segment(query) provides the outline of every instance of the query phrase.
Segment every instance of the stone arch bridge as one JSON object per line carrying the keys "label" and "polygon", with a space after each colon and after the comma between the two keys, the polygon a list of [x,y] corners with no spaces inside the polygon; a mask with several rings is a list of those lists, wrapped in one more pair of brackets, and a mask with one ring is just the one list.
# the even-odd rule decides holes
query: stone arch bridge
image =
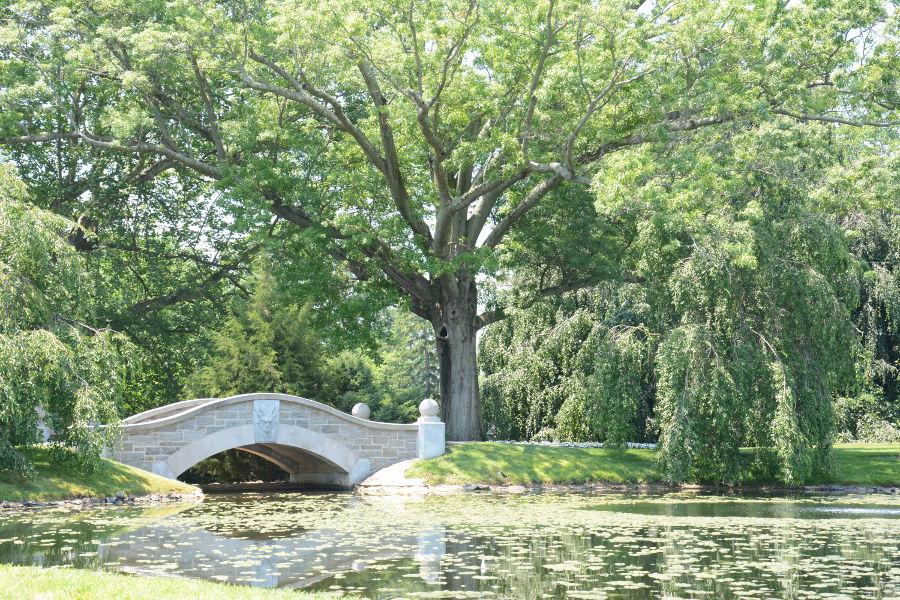
{"label": "stone arch bridge", "polygon": [[375,422],[362,417],[369,413],[366,406],[354,416],[315,401],[291,395],[270,393],[252,393],[217,399],[198,399],[182,401],[140,413],[124,420],[121,425],[122,437],[111,454],[116,460],[173,479],[200,461],[225,450],[237,448],[260,456],[276,464],[289,473],[293,482],[328,486],[351,487],[373,472],[400,461],[416,458],[428,458],[445,453],[444,425],[437,417],[437,403],[427,399],[419,406],[422,415],[416,423],[402,424]]}

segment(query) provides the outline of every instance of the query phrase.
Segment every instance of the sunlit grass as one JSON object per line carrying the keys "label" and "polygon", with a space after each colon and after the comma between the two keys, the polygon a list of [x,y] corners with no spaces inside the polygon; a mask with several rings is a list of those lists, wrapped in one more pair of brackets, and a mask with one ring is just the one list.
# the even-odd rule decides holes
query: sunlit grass
{"label": "sunlit grass", "polygon": [[823,483],[836,483],[846,485],[874,486],[883,486],[900,485],[900,444],[839,444],[834,447],[835,460],[837,468],[837,472],[835,476],[828,479]]}
{"label": "sunlit grass", "polygon": [[[487,443],[474,443],[452,446],[444,456],[417,462],[407,472],[408,477],[422,477],[430,484],[522,484],[526,483],[567,484],[588,482],[609,483],[639,483],[658,482],[664,479],[657,466],[657,451],[640,449],[569,448]],[[834,447],[836,471],[834,475],[822,476],[808,484],[830,484],[854,486],[889,486],[900,485],[900,444],[841,444]],[[774,483],[766,480],[752,479],[748,477],[739,483],[752,484]]]}
{"label": "sunlit grass", "polygon": [[429,484],[453,484],[484,483],[497,484],[554,483],[563,484],[591,482],[627,483],[660,481],[662,477],[656,466],[656,451],[637,449],[573,448],[488,443],[473,443],[454,446],[444,456],[418,462],[407,471],[408,477],[424,477]]}
{"label": "sunlit grass", "polygon": [[263,589],[179,578],[156,578],[131,576],[104,572],[65,568],[20,567],[0,565],[0,600],[145,600],[149,598],[156,600],[184,599],[197,600],[215,599],[220,600],[311,600],[338,597],[332,594],[314,593],[283,589]]}
{"label": "sunlit grass", "polygon": [[40,447],[22,449],[36,470],[35,477],[24,478],[7,471],[0,471],[0,499],[9,501],[36,500],[44,501],[70,498],[111,496],[118,491],[135,495],[175,492],[180,493],[191,493],[196,489],[192,486],[159,476],[143,470],[110,460],[103,460],[103,464],[90,474],[81,474],[72,466],[55,464],[50,461],[49,450]]}

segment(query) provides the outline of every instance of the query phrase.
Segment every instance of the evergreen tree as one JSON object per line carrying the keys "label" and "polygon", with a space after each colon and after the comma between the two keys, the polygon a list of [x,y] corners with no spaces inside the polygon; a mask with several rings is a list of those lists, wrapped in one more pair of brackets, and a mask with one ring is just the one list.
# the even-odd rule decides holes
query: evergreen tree
{"label": "evergreen tree", "polygon": [[212,346],[204,366],[195,373],[188,386],[188,394],[195,397],[218,397],[262,391],[291,394],[316,399],[321,388],[321,371],[323,359],[323,345],[311,323],[310,306],[298,306],[279,292],[274,278],[259,260],[248,283],[252,291],[249,299],[236,302],[234,309],[222,328],[212,334]]}
{"label": "evergreen tree", "polygon": [[439,364],[435,346],[434,333],[429,326],[405,311],[389,310],[388,315],[390,325],[388,335],[381,345],[375,376],[382,396],[377,416],[379,420],[398,422],[413,422],[418,416],[418,404],[425,398],[439,399]]}

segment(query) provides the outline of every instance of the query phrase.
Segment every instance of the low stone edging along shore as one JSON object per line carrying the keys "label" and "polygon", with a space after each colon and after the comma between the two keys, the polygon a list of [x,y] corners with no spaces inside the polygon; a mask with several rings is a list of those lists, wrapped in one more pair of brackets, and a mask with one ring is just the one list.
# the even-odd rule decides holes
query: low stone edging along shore
{"label": "low stone edging along shore", "polygon": [[182,494],[173,492],[167,494],[161,493],[139,496],[127,495],[123,492],[117,492],[113,496],[93,498],[79,498],[47,501],[25,500],[21,502],[0,501],[0,509],[11,510],[26,510],[56,508],[86,509],[113,506],[144,506],[202,500],[204,496],[202,490],[198,489],[194,492],[189,494]]}
{"label": "low stone edging along shore", "polygon": [[550,493],[662,493],[685,492],[705,493],[722,495],[743,494],[783,494],[787,493],[808,494],[860,495],[869,494],[900,495],[900,486],[881,486],[877,487],[830,485],[800,486],[750,485],[735,486],[690,484],[675,485],[662,482],[648,483],[597,483],[562,484],[544,484],[540,483],[500,485],[478,484],[446,484],[430,485],[423,483],[419,485],[371,485],[367,487],[357,487],[356,491],[365,494],[382,495],[416,493],[442,493],[477,492],[481,491],[520,494],[549,492]]}
{"label": "low stone edging along shore", "polygon": [[[810,494],[858,495],[871,494],[900,495],[900,486],[871,487],[832,485],[798,486],[723,486],[691,484],[674,485],[661,482],[651,483],[630,483],[530,484],[497,485],[479,484],[450,484],[428,485],[423,482],[418,485],[381,485],[357,486],[354,491],[364,494],[380,495],[405,494],[440,494],[466,492],[498,492],[516,494],[543,493],[657,493],[692,492],[728,495],[737,494],[782,494],[787,493]],[[190,494],[162,493],[139,496],[128,496],[121,492],[109,497],[97,498],[78,498],[43,502],[31,500],[20,502],[1,501],[0,506],[1,510],[28,510],[58,508],[85,509],[115,506],[147,506],[202,501],[205,496],[201,488]]]}

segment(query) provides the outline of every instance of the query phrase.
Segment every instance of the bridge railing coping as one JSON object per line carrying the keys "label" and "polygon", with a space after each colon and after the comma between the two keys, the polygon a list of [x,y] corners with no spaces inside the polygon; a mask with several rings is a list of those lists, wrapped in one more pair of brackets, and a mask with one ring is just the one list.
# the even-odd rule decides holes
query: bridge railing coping
{"label": "bridge railing coping", "polygon": [[206,403],[217,399],[213,398],[198,398],[175,402],[138,413],[122,420],[123,424],[133,424],[147,421],[152,417],[158,417],[180,411],[190,407]]}
{"label": "bridge railing coping", "polygon": [[279,400],[301,404],[323,411],[349,422],[375,429],[404,430],[415,430],[419,427],[417,423],[408,424],[386,423],[360,418],[343,412],[337,409],[313,400],[287,394],[265,393],[252,393],[238,395],[217,399],[201,399],[179,403],[183,409],[179,412],[174,412],[163,407],[135,415],[130,421],[123,422],[122,429],[128,431],[157,428],[169,425],[199,414],[211,409],[247,401],[260,400]]}

